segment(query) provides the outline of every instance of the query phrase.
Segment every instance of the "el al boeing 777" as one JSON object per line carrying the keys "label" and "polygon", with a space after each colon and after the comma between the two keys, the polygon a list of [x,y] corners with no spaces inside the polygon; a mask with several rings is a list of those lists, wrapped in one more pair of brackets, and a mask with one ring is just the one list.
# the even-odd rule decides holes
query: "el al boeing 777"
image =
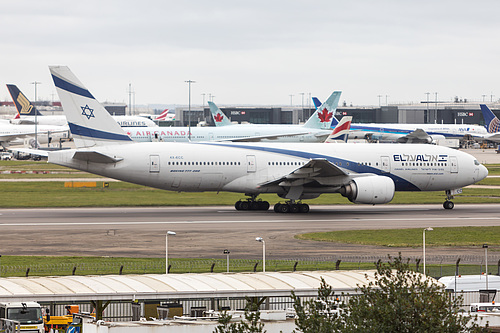
{"label": "el al boeing 777", "polygon": [[260,193],[274,193],[288,201],[274,205],[275,212],[309,212],[309,206],[300,200],[315,198],[324,193],[339,193],[355,203],[381,204],[390,202],[396,191],[445,191],[447,198],[443,206],[448,209],[453,208],[453,202],[449,200],[463,187],[485,179],[488,170],[471,155],[444,147],[427,145],[357,144],[295,143],[248,143],[214,142],[178,143],[134,142],[122,130],[87,89],[67,67],[50,66],[50,70],[75,141],[76,149],[48,153],[48,162],[129,182],[167,190],[196,192],[211,191],[226,191],[244,193],[251,198],[234,204],[237,210],[256,209],[268,210],[270,203],[256,199]]}

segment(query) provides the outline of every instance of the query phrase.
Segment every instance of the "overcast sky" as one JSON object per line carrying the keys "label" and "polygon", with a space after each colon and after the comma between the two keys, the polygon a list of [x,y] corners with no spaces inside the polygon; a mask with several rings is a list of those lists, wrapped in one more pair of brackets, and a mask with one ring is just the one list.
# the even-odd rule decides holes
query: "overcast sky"
{"label": "overcast sky", "polygon": [[136,104],[188,104],[188,80],[194,80],[191,91],[191,104],[202,105],[202,94],[212,94],[217,104],[289,105],[291,94],[295,105],[303,103],[300,93],[311,94],[323,100],[334,90],[343,90],[342,100],[355,105],[377,105],[381,94],[383,105],[387,94],[389,103],[426,100],[426,92],[431,92],[430,99],[450,100],[455,96],[472,100],[499,98],[500,56],[500,1],[377,0],[369,1],[227,0],[175,0],[88,0],[84,1],[32,0],[0,1],[0,81],[3,90],[0,99],[10,99],[5,83],[17,84],[30,99],[35,95],[33,81],[38,81],[38,99],[51,99],[55,91],[47,65],[68,65],[92,93],[101,101],[128,102],[128,87],[130,82],[135,93]]}

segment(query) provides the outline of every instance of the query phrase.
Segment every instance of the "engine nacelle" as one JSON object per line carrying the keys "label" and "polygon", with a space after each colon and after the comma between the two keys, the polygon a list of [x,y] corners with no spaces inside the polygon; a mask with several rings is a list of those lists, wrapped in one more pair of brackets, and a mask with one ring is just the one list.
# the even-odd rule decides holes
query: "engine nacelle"
{"label": "engine nacelle", "polygon": [[395,193],[395,184],[391,178],[384,176],[377,176],[371,176],[354,178],[349,184],[342,186],[340,193],[354,203],[373,204],[382,204],[390,202],[393,198]]}

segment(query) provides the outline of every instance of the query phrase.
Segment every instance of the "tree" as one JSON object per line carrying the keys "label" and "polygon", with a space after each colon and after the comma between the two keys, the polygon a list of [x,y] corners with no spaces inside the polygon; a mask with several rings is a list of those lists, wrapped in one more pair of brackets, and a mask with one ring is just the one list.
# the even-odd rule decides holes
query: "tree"
{"label": "tree", "polygon": [[307,301],[302,304],[301,300],[292,290],[292,299],[294,302],[294,307],[296,314],[295,323],[299,331],[299,332],[310,333],[319,333],[342,332],[343,327],[342,322],[340,319],[340,314],[344,305],[339,303],[334,297],[334,293],[332,287],[327,284],[323,278],[321,278],[321,284],[318,290],[318,298],[316,299]]}
{"label": "tree", "polygon": [[214,333],[267,333],[264,329],[264,324],[260,320],[260,313],[258,309],[259,303],[254,302],[247,297],[247,305],[245,309],[245,320],[239,323],[230,323],[232,316],[227,313],[226,311],[222,312],[218,320],[219,324],[215,329]]}
{"label": "tree", "polygon": [[[335,316],[329,316],[316,309],[316,303],[308,302],[305,310],[296,304],[295,309],[297,313],[297,328],[302,332],[410,332],[481,332],[486,330],[478,326],[475,320],[467,326],[472,317],[458,315],[462,302],[461,298],[452,299],[435,280],[411,270],[409,264],[409,260],[404,261],[400,254],[395,258],[389,257],[389,263],[378,263],[374,279],[356,290],[360,294],[350,298],[348,304],[341,304],[342,311]],[[323,282],[318,292],[318,300],[325,300],[325,296],[333,296],[332,289]],[[304,311],[309,312],[309,317],[303,315]]]}

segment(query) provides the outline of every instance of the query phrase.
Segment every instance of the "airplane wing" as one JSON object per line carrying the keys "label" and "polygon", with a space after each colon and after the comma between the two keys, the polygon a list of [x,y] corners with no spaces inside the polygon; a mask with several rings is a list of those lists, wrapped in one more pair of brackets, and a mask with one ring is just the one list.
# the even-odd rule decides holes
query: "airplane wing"
{"label": "airplane wing", "polygon": [[[292,133],[285,133],[269,135],[253,136],[241,138],[235,138],[219,140],[216,141],[237,142],[259,142],[263,140],[276,140],[283,137],[288,137],[302,135],[306,135],[310,133],[308,132],[294,132]],[[320,134],[319,137],[328,137],[329,134]]]}
{"label": "airplane wing", "polygon": [[500,133],[496,133],[494,134],[486,135],[485,134],[484,139],[489,140],[495,142],[500,142]]}
{"label": "airplane wing", "polygon": [[14,151],[15,152],[19,152],[27,154],[36,155],[45,157],[49,157],[48,156],[49,151],[47,150],[36,149],[24,148],[11,148],[10,150]]}
{"label": "airplane wing", "polygon": [[420,129],[416,129],[416,130],[406,135],[401,137],[396,140],[399,143],[431,143],[432,139],[424,130]]}
{"label": "airplane wing", "polygon": [[274,180],[261,184],[260,187],[271,186],[269,185],[288,186],[299,186],[313,182],[317,182],[321,185],[328,186],[341,186],[351,179],[352,175],[347,173],[343,170],[325,159],[312,159],[307,163],[288,174]]}

